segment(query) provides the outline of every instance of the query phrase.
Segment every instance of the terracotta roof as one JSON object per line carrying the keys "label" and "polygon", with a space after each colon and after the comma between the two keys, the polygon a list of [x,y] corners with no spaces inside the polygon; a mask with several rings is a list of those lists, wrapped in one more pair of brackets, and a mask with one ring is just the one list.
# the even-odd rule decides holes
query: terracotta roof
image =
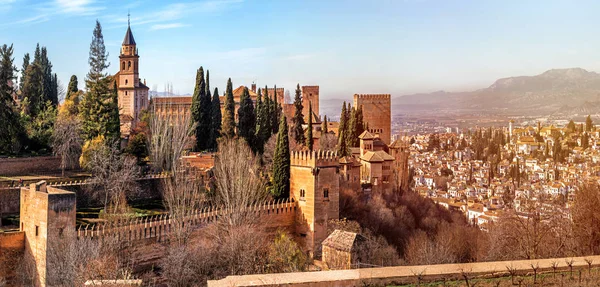
{"label": "terracotta roof", "polygon": [[374,139],[375,137],[374,135],[369,132],[365,130],[360,136],[359,134],[359,139],[363,139],[367,140],[370,139]]}
{"label": "terracotta roof", "polygon": [[362,240],[362,236],[356,233],[346,231],[338,230],[334,230],[322,243],[322,245],[339,250],[349,252],[353,249],[352,248],[358,240]]}
{"label": "terracotta roof", "polygon": [[396,140],[389,145],[390,148],[400,148],[405,147],[408,145],[405,142],[399,139]]}
{"label": "terracotta roof", "polygon": [[363,160],[369,162],[378,162],[389,161],[389,160],[393,161],[394,159],[393,157],[388,154],[384,151],[368,151],[360,158]]}

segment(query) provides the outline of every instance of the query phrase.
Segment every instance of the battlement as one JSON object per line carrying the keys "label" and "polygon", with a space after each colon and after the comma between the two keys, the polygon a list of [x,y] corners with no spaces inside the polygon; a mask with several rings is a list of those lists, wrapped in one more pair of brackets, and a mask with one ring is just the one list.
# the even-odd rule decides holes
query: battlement
{"label": "battlement", "polygon": [[315,86],[302,86],[301,89],[303,94],[312,92],[313,93],[317,93],[318,95],[319,90],[319,86],[317,85]]}
{"label": "battlement", "polygon": [[370,100],[380,100],[382,99],[387,100],[391,99],[391,95],[389,94],[355,94],[354,97],[355,99]]}
{"label": "battlement", "polygon": [[326,166],[339,165],[339,159],[336,152],[319,150],[315,151],[292,151],[290,157],[290,161],[292,166],[304,166],[309,167]]}
{"label": "battlement", "polygon": [[[134,218],[108,223],[82,225],[77,228],[77,234],[78,238],[99,238],[109,236],[113,236],[125,241],[139,240],[153,238],[157,239],[159,242],[166,238],[171,231],[174,224],[183,224],[187,226],[199,227],[205,224],[213,222],[224,215],[232,212],[232,210],[207,207],[193,212],[189,215],[182,219],[174,218],[168,214]],[[261,204],[257,204],[243,208],[241,211],[255,213],[258,217],[263,216],[288,217],[293,219],[296,209],[296,202],[288,199],[282,199]],[[269,222],[274,219],[264,221]]]}

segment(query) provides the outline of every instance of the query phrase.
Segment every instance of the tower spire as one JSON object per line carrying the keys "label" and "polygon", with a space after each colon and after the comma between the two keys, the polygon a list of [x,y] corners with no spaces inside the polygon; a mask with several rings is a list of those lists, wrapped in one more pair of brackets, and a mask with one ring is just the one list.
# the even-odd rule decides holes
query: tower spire
{"label": "tower spire", "polygon": [[128,8],[128,16],[127,14],[128,18],[128,27],[130,27],[130,13]]}

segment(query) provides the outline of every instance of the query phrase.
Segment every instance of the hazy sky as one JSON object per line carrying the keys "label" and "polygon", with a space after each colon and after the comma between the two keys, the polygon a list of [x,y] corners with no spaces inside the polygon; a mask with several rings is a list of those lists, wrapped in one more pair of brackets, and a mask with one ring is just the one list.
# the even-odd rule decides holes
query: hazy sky
{"label": "hazy sky", "polygon": [[33,51],[37,42],[47,47],[50,59],[61,81],[66,85],[71,74],[76,74],[80,79],[80,88],[84,88],[83,79],[88,69],[87,59],[95,18],[101,22],[111,62],[111,74],[117,68],[119,48],[126,30],[128,9],[131,13],[131,26],[139,49],[141,78],[147,79],[148,85],[162,91],[166,83],[173,83],[175,92],[192,93],[196,68],[202,65],[211,72],[211,86],[223,90],[227,77],[231,77],[235,86],[257,82],[259,86],[276,84],[291,90],[297,82],[303,85],[320,85],[322,98],[348,98],[355,93],[389,93],[393,95],[440,90],[454,91],[484,87],[501,77],[538,74],[550,68],[580,67],[590,70],[600,70],[600,16],[600,1],[528,1],[445,0],[441,1],[393,0],[386,1],[280,0],[183,1],[61,0],[43,2],[26,0],[0,0],[0,43],[14,43],[16,63],[19,68],[24,53]]}

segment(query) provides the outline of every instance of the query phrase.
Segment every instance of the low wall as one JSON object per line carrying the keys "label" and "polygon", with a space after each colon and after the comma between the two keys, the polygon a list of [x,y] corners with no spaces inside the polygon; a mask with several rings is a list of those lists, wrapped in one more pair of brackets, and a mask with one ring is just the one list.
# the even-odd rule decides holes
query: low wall
{"label": "low wall", "polygon": [[10,232],[8,233],[0,233],[0,279],[7,279],[11,278],[15,275],[14,271],[18,268],[19,260],[16,258],[22,258],[24,253],[25,247],[25,237],[24,232]]}
{"label": "low wall", "polygon": [[0,176],[4,176],[21,175],[39,172],[53,172],[60,171],[60,158],[53,156],[41,156],[39,157],[8,158],[0,158]]}
{"label": "low wall", "polygon": [[587,260],[591,260],[593,267],[600,266],[600,256],[591,256],[587,257],[559,258],[548,259],[511,261],[482,262],[476,263],[389,267],[346,270],[289,273],[248,275],[240,276],[229,276],[220,280],[208,280],[208,287],[233,287],[258,286],[269,287],[273,286],[322,287],[328,286],[341,287],[368,286],[382,286],[394,284],[416,284],[416,279],[420,274],[422,281],[445,280],[461,280],[464,274],[470,277],[485,275],[508,276],[508,268],[515,270],[518,274],[533,273],[532,266],[539,266],[538,272],[545,272],[552,271],[554,263],[557,271],[569,270],[567,262],[572,260],[574,269],[588,268]]}
{"label": "low wall", "polygon": [[8,214],[18,214],[20,210],[20,191],[19,187],[14,189],[0,189],[0,216]]}

